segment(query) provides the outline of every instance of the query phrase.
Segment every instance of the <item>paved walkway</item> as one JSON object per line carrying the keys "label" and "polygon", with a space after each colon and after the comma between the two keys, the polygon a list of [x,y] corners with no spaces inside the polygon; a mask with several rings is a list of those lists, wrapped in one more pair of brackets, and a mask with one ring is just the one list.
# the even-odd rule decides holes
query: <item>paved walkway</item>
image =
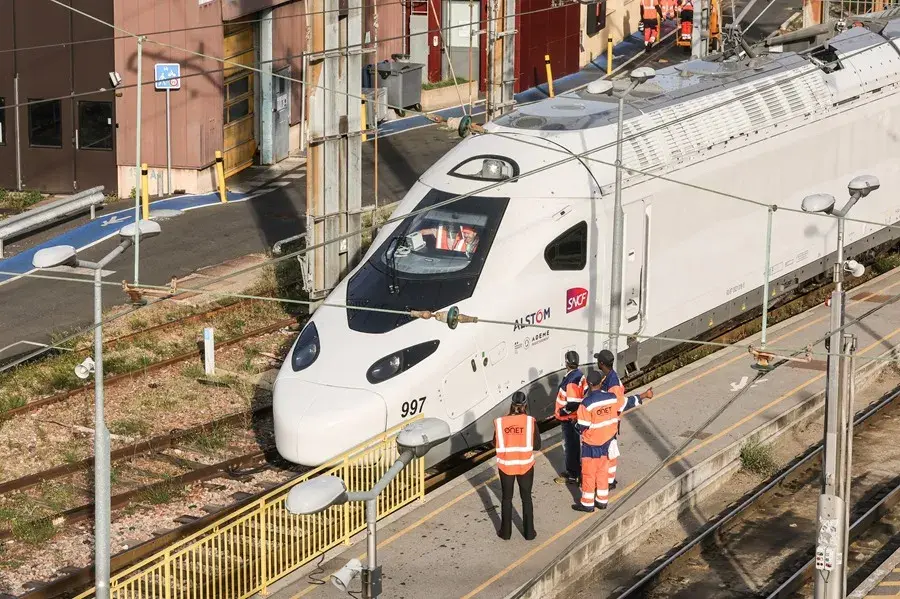
{"label": "paved walkway", "polygon": [[[494,534],[499,522],[499,483],[492,465],[477,471],[445,492],[437,494],[379,530],[379,560],[384,569],[384,595],[398,599],[502,599],[539,572],[579,534],[609,512],[577,513],[570,508],[579,490],[552,482],[563,460],[558,429],[545,433],[545,450],[537,461],[534,493],[538,539],[529,543],[521,537],[521,521],[515,515],[513,540],[504,542]],[[611,507],[640,479],[692,436],[697,427],[736,394],[756,373],[745,349],[724,350],[655,384],[655,397],[641,408],[626,414],[620,437],[619,488],[611,494]],[[613,513],[613,519],[627,518],[629,509],[693,466],[824,389],[824,356],[818,355],[812,363],[781,367],[759,380],[677,456],[667,461],[667,466]],[[900,336],[900,303],[882,309],[851,330],[858,336],[858,356],[874,357],[889,351]],[[828,308],[821,306],[770,329],[769,348],[799,349],[827,333]],[[876,278],[848,294],[848,320],[874,307],[888,295],[900,293],[900,271]],[[279,599],[339,597],[339,593],[331,584],[315,585],[304,575],[273,595]],[[351,559],[365,555],[365,539],[323,565],[314,578],[325,579]],[[878,296],[865,301],[865,290]],[[817,344],[813,351],[824,352],[823,344]],[[858,358],[860,367],[868,361]]]}

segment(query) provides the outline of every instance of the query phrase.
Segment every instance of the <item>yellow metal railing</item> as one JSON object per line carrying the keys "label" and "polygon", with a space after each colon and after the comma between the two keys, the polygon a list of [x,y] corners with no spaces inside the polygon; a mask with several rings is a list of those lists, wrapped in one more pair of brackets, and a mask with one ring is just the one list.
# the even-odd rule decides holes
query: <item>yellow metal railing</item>
{"label": "yellow metal railing", "polygon": [[[401,428],[420,415],[362,444],[329,462],[271,491],[252,504],[225,516],[201,530],[115,575],[111,580],[110,599],[242,599],[259,592],[265,593],[268,585],[341,543],[349,544],[351,537],[366,528],[363,504],[344,504],[312,516],[294,516],[284,508],[285,498],[292,487],[314,476],[329,474],[343,479],[349,491],[365,491],[371,488],[398,457],[395,439]],[[405,468],[377,498],[378,518],[382,517],[424,496],[424,460],[419,458]],[[75,597],[79,599],[93,598],[96,592],[93,588]]]}

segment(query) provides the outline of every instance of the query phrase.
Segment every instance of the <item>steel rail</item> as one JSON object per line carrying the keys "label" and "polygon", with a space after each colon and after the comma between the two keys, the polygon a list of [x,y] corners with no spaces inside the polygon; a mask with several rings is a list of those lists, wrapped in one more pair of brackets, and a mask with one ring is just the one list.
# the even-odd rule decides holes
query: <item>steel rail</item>
{"label": "steel rail", "polygon": [[[661,573],[670,568],[686,554],[701,543],[724,529],[726,525],[741,515],[798,471],[809,467],[820,455],[824,446],[819,442],[795,459],[794,463],[777,475],[734,508],[716,518],[703,529],[701,533],[682,546],[625,591],[616,595],[616,599],[625,599],[636,596],[647,590],[647,586],[655,580]],[[900,396],[900,385],[876,401],[862,409],[854,419],[854,427],[867,421]],[[807,569],[814,561],[810,561],[804,568],[782,585],[782,588]],[[767,599],[781,598],[785,597],[777,591]],[[891,493],[897,493],[900,498],[900,486]]]}

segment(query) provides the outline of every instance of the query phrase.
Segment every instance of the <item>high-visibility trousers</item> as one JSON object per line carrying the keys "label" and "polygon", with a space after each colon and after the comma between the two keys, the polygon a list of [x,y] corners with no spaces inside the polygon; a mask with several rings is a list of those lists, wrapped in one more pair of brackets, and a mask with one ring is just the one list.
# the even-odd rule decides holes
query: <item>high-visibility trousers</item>
{"label": "high-visibility trousers", "polygon": [[645,44],[652,44],[656,42],[657,36],[657,22],[654,18],[654,20],[644,20],[644,27],[643,31]]}
{"label": "high-visibility trousers", "polygon": [[608,490],[608,460],[607,456],[596,458],[582,457],[581,461],[582,469],[582,489],[581,506],[593,509],[595,503],[601,505],[606,505],[608,502],[609,491]]}
{"label": "high-visibility trousers", "polygon": [[608,476],[608,484],[612,484],[616,481],[617,461],[619,454],[617,439],[614,439],[610,444],[608,456],[607,468]]}

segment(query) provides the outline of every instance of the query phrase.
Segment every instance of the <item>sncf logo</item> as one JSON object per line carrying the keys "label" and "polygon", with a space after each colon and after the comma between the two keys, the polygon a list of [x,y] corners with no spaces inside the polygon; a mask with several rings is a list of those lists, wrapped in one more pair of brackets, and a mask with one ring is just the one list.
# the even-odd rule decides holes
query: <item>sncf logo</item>
{"label": "sncf logo", "polygon": [[572,288],[567,291],[566,302],[566,312],[567,314],[583,308],[587,305],[588,292],[585,288]]}

